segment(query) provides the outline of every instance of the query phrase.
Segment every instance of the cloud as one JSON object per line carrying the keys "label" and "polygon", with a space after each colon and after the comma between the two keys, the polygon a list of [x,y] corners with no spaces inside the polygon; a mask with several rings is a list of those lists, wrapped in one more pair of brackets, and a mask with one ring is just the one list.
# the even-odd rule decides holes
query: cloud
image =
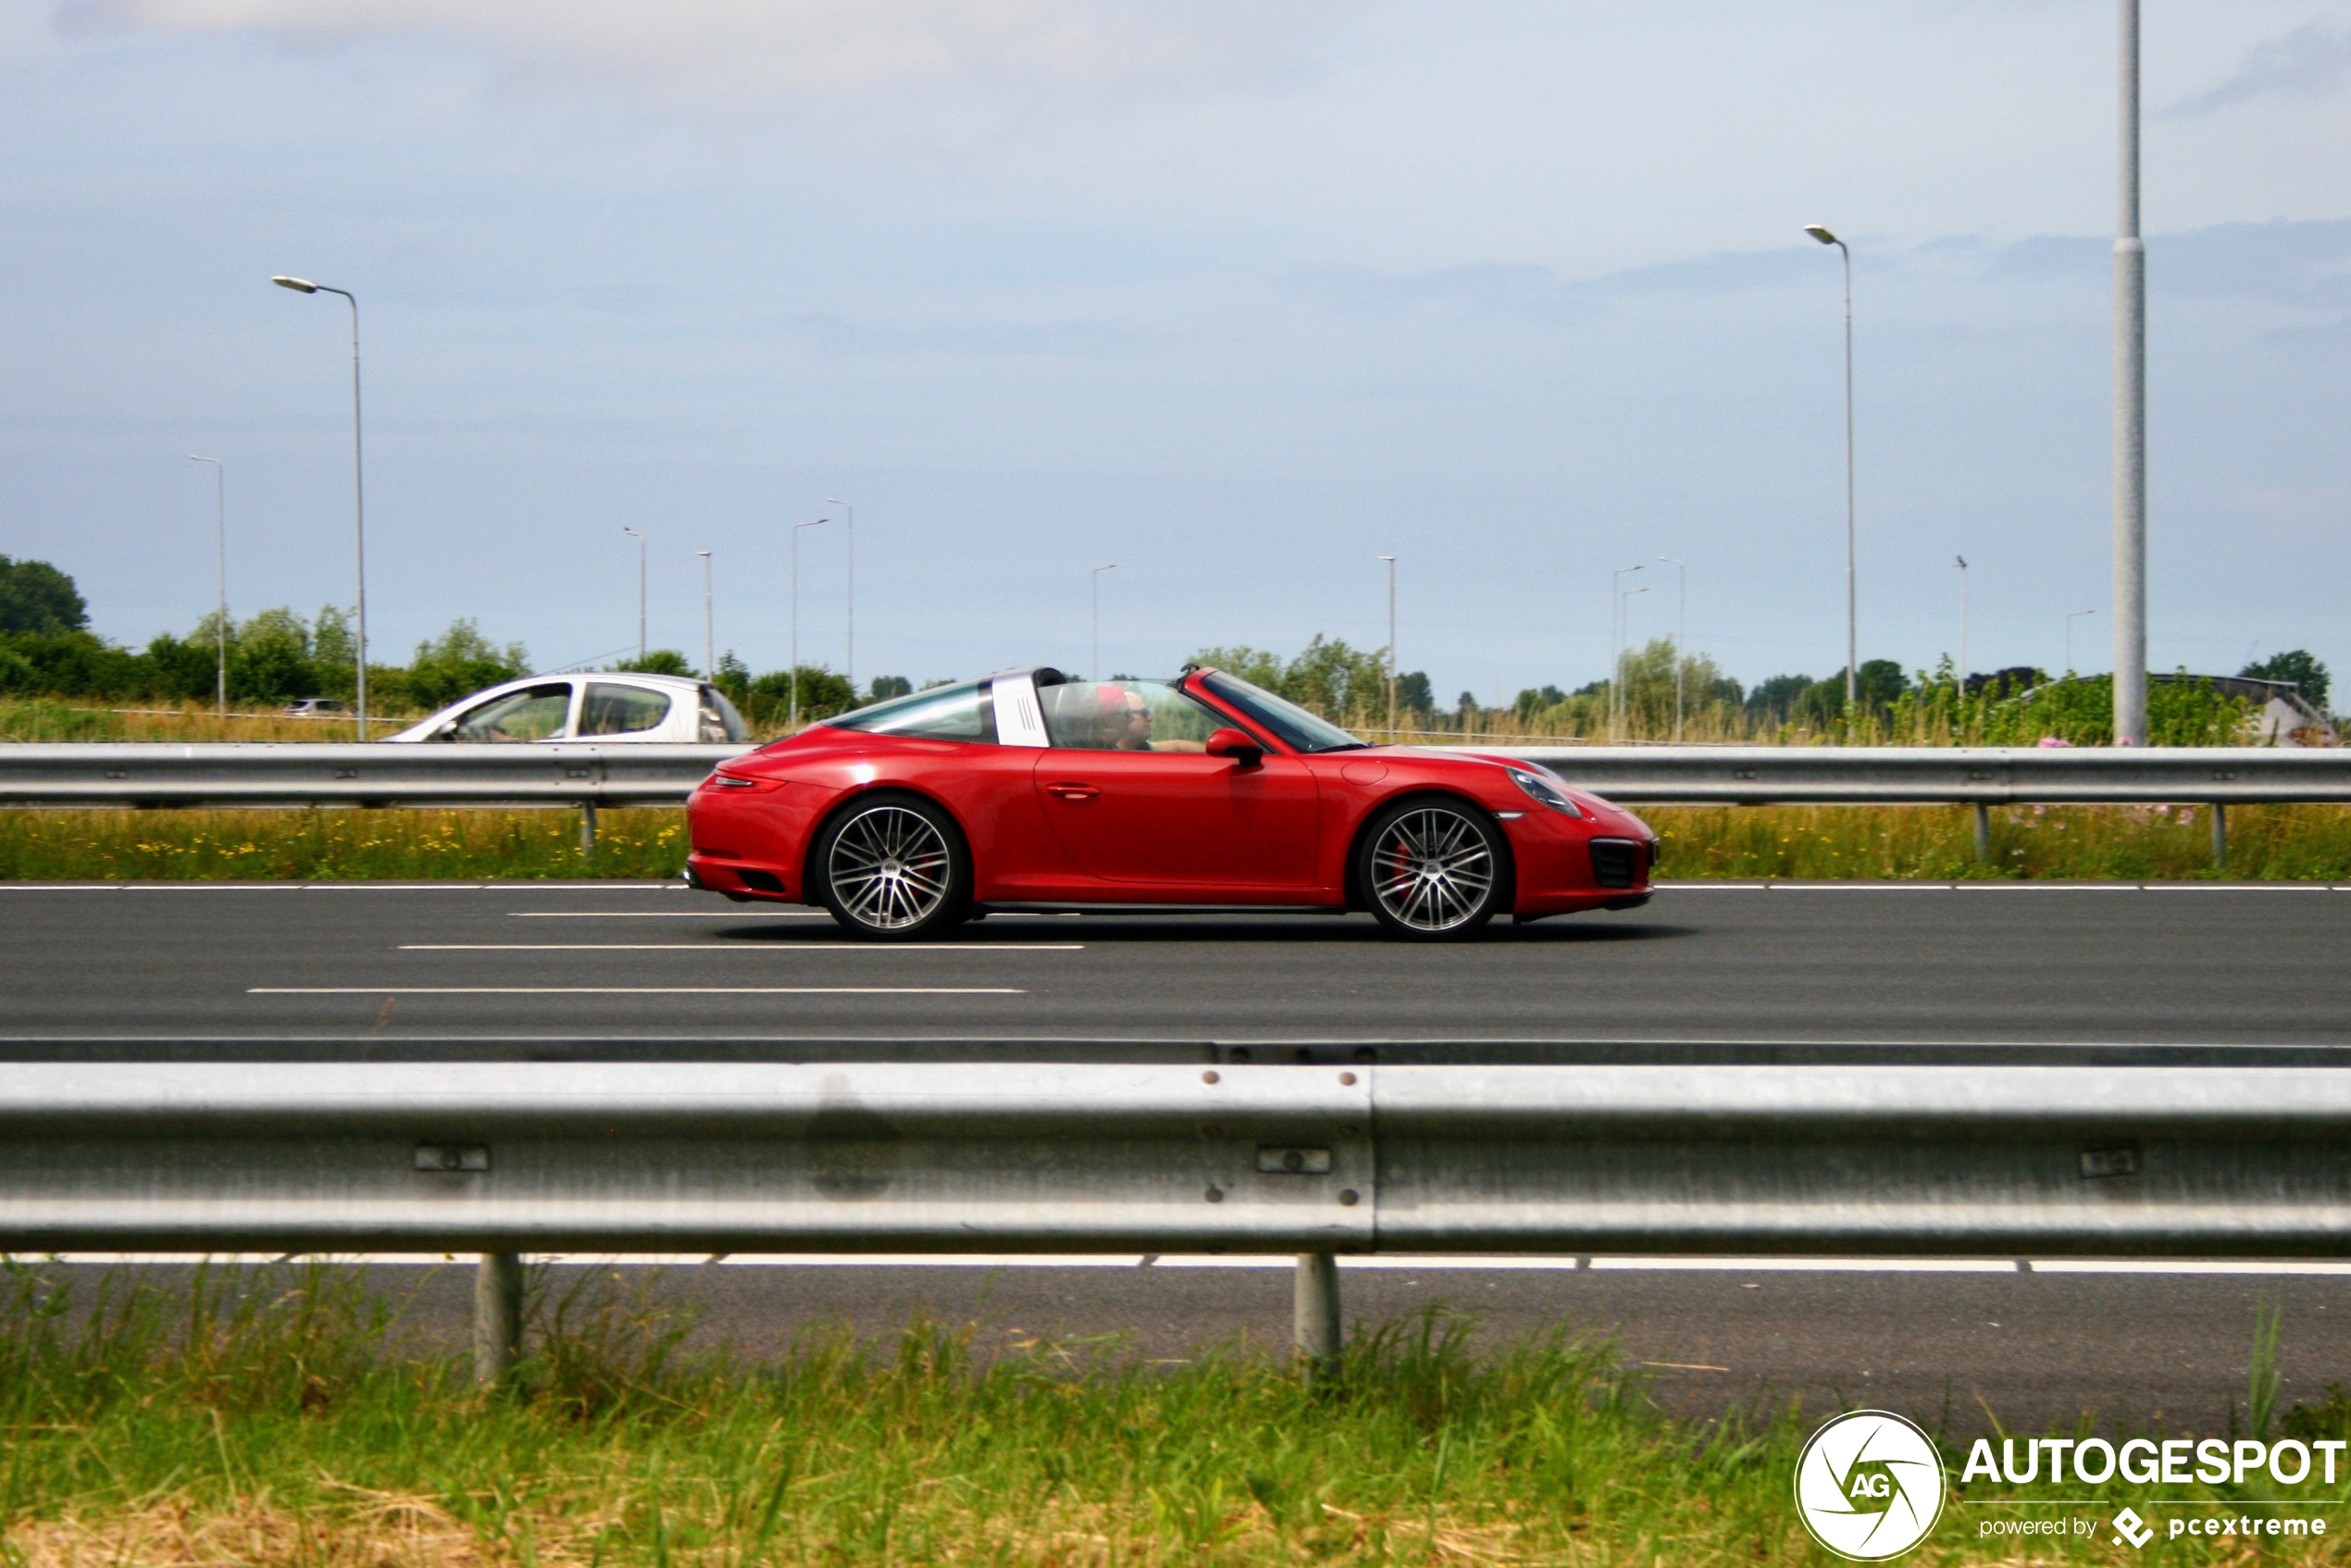
{"label": "cloud", "polygon": [[2339,91],[2351,77],[2351,30],[2313,22],[2256,45],[2231,77],[2206,93],[2163,111],[2170,116],[2198,116],[2261,99],[2320,98]]}
{"label": "cloud", "polygon": [[558,83],[585,77],[633,79],[686,89],[815,94],[939,84],[1088,90],[1236,79],[1296,68],[1307,38],[1352,7],[1298,0],[1187,0],[1182,4],[1133,5],[1113,0],[665,0],[656,6],[641,0],[58,0],[57,23],[68,31],[123,29],[188,35],[256,36],[305,50],[393,40],[480,56],[517,77]]}

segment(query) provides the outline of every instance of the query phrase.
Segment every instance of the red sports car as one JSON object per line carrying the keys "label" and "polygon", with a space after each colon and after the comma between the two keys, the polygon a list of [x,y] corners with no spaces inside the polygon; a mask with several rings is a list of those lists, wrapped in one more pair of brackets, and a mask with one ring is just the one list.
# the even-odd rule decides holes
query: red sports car
{"label": "red sports car", "polygon": [[1176,680],[1081,681],[1042,666],[879,703],[725,763],[690,798],[690,882],[729,898],[822,904],[851,933],[877,939],[915,939],[993,910],[1369,910],[1391,934],[1418,940],[1467,937],[1502,912],[1524,921],[1581,910],[1631,908],[1648,901],[1656,839],[1637,818],[1527,764],[1467,749],[1369,746],[1305,710],[1220,670],[1193,668]]}

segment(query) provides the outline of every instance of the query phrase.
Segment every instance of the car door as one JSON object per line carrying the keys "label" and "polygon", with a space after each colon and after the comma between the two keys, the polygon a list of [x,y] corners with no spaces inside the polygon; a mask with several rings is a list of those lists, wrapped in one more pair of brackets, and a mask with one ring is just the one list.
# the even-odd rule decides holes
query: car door
{"label": "car door", "polygon": [[578,739],[608,741],[652,741],[663,740],[675,703],[672,694],[658,689],[628,683],[593,680],[587,683],[575,730]]}
{"label": "car door", "polygon": [[573,685],[566,680],[558,679],[516,686],[487,698],[443,722],[429,739],[458,743],[502,743],[551,741],[564,740],[572,707]]}
{"label": "car door", "polygon": [[1041,754],[1035,778],[1041,808],[1056,839],[1088,876],[1136,888],[1157,887],[1172,899],[1213,896],[1217,890],[1305,895],[1315,890],[1318,786],[1300,758],[1269,753],[1252,766],[1204,753],[1203,742],[1227,721],[1164,681],[1071,682],[1038,691],[1053,745]]}

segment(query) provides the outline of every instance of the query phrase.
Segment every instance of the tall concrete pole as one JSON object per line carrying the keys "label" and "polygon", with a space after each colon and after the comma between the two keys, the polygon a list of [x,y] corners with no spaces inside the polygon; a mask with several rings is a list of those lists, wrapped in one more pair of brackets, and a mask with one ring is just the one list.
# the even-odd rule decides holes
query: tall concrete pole
{"label": "tall concrete pole", "polygon": [[2146,252],[2140,231],[2139,71],[2139,0],[2120,0],[2118,237],[2114,248],[2114,421],[2113,616],[2114,620],[2113,727],[2115,744],[2145,745],[2148,738],[2146,599]]}

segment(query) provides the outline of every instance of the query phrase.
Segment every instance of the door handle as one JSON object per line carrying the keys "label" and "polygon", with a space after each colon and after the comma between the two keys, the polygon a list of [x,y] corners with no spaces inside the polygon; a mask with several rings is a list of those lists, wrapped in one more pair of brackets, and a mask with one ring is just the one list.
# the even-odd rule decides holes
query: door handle
{"label": "door handle", "polygon": [[1062,782],[1045,785],[1046,792],[1061,800],[1076,803],[1097,798],[1101,791],[1095,787],[1088,784],[1073,782]]}

